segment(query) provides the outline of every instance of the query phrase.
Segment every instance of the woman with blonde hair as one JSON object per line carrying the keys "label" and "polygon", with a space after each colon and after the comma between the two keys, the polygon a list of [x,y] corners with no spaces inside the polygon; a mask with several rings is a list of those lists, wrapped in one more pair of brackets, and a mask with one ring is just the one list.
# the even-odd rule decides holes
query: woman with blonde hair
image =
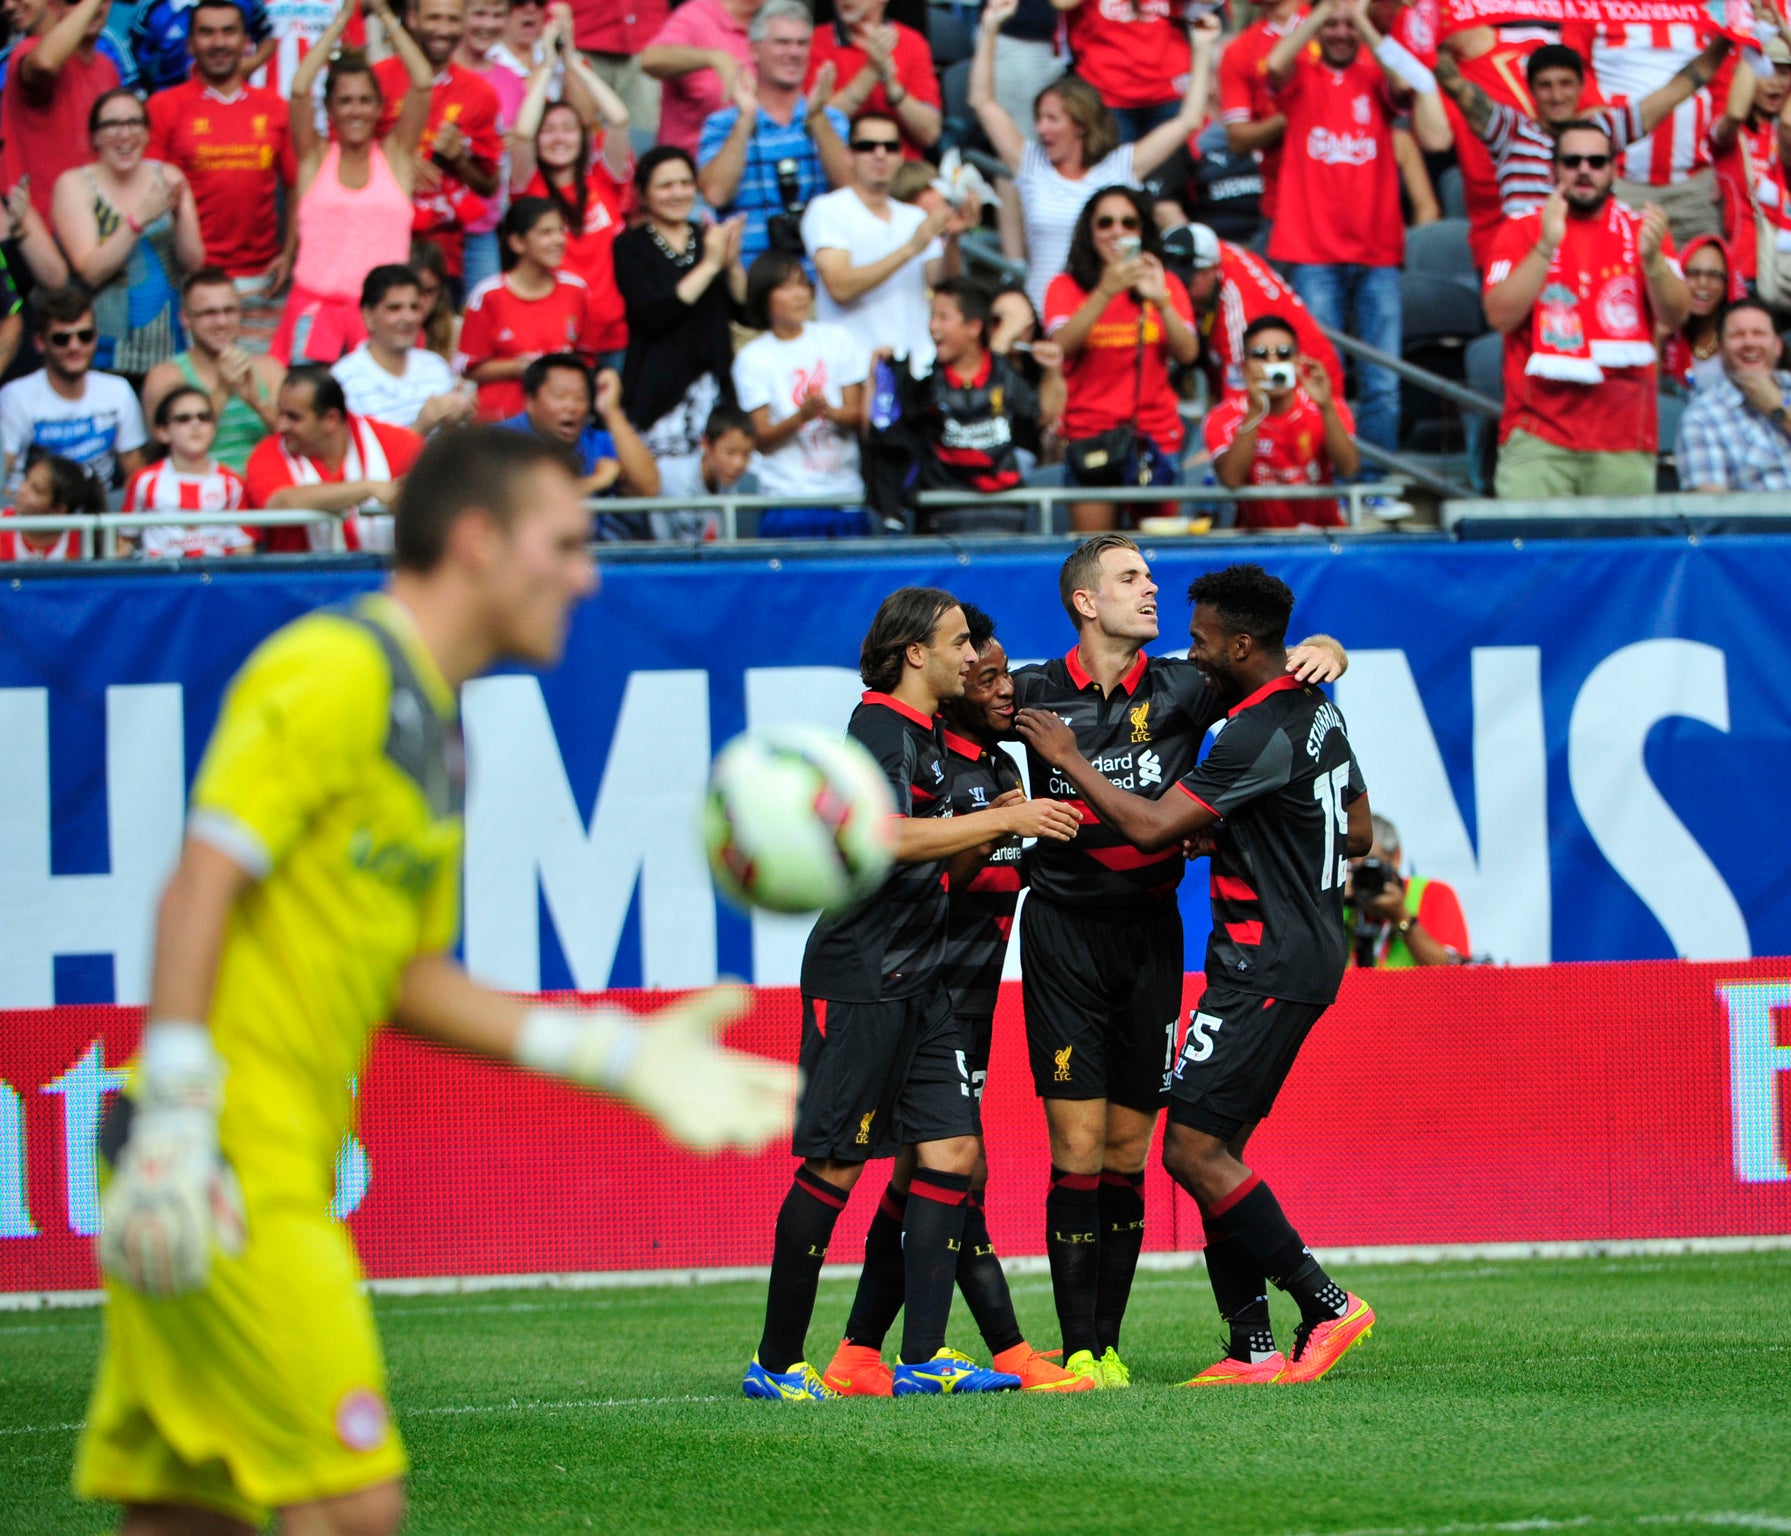
{"label": "woman with blonde hair", "polygon": [[1205,116],[1218,24],[1212,16],[1201,17],[1190,29],[1193,65],[1178,114],[1131,144],[1119,144],[1120,130],[1112,114],[1086,82],[1067,76],[1041,90],[1035,102],[1035,139],[1030,142],[995,97],[995,46],[1000,27],[1018,10],[1019,0],[989,0],[983,11],[969,83],[969,101],[998,156],[1013,175],[1022,206],[1029,267],[1026,289],[1035,309],[1043,311],[1046,288],[1064,267],[1077,219],[1092,191],[1111,185],[1137,187],[1199,129]]}

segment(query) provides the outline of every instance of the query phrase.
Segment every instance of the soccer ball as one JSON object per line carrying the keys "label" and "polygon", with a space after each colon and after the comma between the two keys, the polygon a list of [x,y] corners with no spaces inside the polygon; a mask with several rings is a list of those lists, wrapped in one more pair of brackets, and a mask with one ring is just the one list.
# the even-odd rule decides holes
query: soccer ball
{"label": "soccer ball", "polygon": [[874,758],[857,742],[813,727],[791,725],[743,734],[728,744],[716,759],[705,804],[703,832],[709,861],[717,885],[735,904],[788,913],[834,910],[852,905],[878,888],[889,872],[894,856],[893,798]]}

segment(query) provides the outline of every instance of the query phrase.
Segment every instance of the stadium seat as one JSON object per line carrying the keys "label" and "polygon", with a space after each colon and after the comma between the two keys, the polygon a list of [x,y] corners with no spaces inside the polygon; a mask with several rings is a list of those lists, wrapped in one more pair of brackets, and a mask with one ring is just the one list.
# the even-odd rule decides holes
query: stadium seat
{"label": "stadium seat", "polygon": [[943,72],[947,67],[970,59],[974,50],[975,37],[971,28],[956,9],[938,4],[928,6],[926,31],[936,70]]}
{"label": "stadium seat", "polygon": [[1462,347],[1487,330],[1479,293],[1446,276],[1410,267],[1402,274],[1403,352],[1409,359],[1414,350],[1439,346]]}
{"label": "stadium seat", "polygon": [[1464,218],[1447,218],[1409,229],[1406,236],[1405,263],[1407,271],[1447,278],[1478,293],[1481,281],[1474,267],[1468,240],[1468,221]]}
{"label": "stadium seat", "polygon": [[1674,492],[1680,489],[1676,457],[1676,443],[1681,419],[1689,403],[1685,396],[1661,391],[1658,397],[1658,447],[1657,492]]}
{"label": "stadium seat", "polygon": [[[1502,376],[1505,338],[1496,332],[1490,331],[1468,343],[1463,354],[1466,387],[1478,394],[1502,402],[1503,395]],[[1464,424],[1470,462],[1470,479],[1476,490],[1485,495],[1491,493],[1492,472],[1496,451],[1497,423],[1475,413],[1464,413]]]}
{"label": "stadium seat", "polygon": [[948,148],[972,148],[987,151],[991,148],[968,101],[968,89],[971,65],[967,58],[953,63],[940,71],[943,122],[941,138],[937,147],[939,154]]}
{"label": "stadium seat", "polygon": [[1457,166],[1451,165],[1442,172],[1437,183],[1437,191],[1445,219],[1465,219],[1467,214],[1464,182],[1461,171]]}

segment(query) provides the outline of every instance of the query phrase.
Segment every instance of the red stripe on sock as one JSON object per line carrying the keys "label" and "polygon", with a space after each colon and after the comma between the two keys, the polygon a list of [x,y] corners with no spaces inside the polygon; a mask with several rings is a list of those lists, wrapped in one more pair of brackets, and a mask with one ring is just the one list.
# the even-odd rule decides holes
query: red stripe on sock
{"label": "red stripe on sock", "polygon": [[1061,1172],[1054,1169],[1050,1180],[1053,1187],[1059,1186],[1079,1190],[1090,1190],[1098,1188],[1102,1177],[1097,1174],[1085,1175]]}
{"label": "red stripe on sock", "polygon": [[910,1193],[911,1198],[922,1198],[951,1206],[963,1205],[967,1199],[967,1191],[950,1189],[933,1184],[927,1180],[923,1174],[917,1174],[911,1184]]}
{"label": "red stripe on sock", "polygon": [[1145,1181],[1143,1173],[1128,1173],[1116,1170],[1103,1170],[1099,1180],[1103,1185],[1128,1186],[1137,1189],[1142,1189]]}
{"label": "red stripe on sock", "polygon": [[879,1202],[879,1213],[899,1223],[903,1220],[904,1213],[904,1202],[900,1202],[896,1199],[893,1191],[886,1189]]}
{"label": "red stripe on sock", "polygon": [[796,1186],[822,1203],[836,1210],[842,1210],[846,1207],[848,1195],[814,1176],[805,1176],[799,1172],[794,1182]]}
{"label": "red stripe on sock", "polygon": [[1203,1214],[1210,1220],[1221,1218],[1239,1203],[1262,1182],[1260,1175],[1252,1171],[1242,1183],[1214,1204]]}

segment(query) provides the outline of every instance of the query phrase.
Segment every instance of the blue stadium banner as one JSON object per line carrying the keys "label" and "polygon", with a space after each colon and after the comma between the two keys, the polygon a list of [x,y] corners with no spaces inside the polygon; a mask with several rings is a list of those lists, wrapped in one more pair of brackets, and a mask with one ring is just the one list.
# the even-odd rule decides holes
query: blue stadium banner
{"label": "blue stadium banner", "polygon": [[[1252,553],[1296,590],[1295,633],[1330,632],[1349,646],[1353,665],[1336,690],[1377,809],[1397,822],[1409,864],[1459,891],[1477,953],[1506,962],[1791,954],[1791,889],[1780,876],[1791,833],[1791,668],[1778,641],[1791,573],[1791,541],[1738,537],[1704,544],[1665,540],[1497,544],[1292,542]],[[806,925],[797,919],[741,917],[714,896],[694,827],[712,752],[744,727],[797,719],[841,726],[858,694],[858,642],[880,598],[899,584],[943,585],[990,611],[1015,660],[1062,654],[1074,638],[1056,595],[1061,547],[1008,553],[614,564],[575,622],[566,662],[552,673],[495,675],[464,693],[470,764],[464,951],[476,973],[510,988],[681,987],[731,972],[770,986],[793,982]],[[227,679],[254,645],[284,620],[372,585],[372,572],[245,569],[47,578],[0,584],[0,1008],[144,999],[151,904],[180,840],[184,798]],[[1184,644],[1187,582],[1228,558],[1222,546],[1164,543],[1149,550],[1164,590],[1162,651]],[[1183,891],[1190,966],[1198,966],[1207,928],[1203,871],[1195,870]]]}

